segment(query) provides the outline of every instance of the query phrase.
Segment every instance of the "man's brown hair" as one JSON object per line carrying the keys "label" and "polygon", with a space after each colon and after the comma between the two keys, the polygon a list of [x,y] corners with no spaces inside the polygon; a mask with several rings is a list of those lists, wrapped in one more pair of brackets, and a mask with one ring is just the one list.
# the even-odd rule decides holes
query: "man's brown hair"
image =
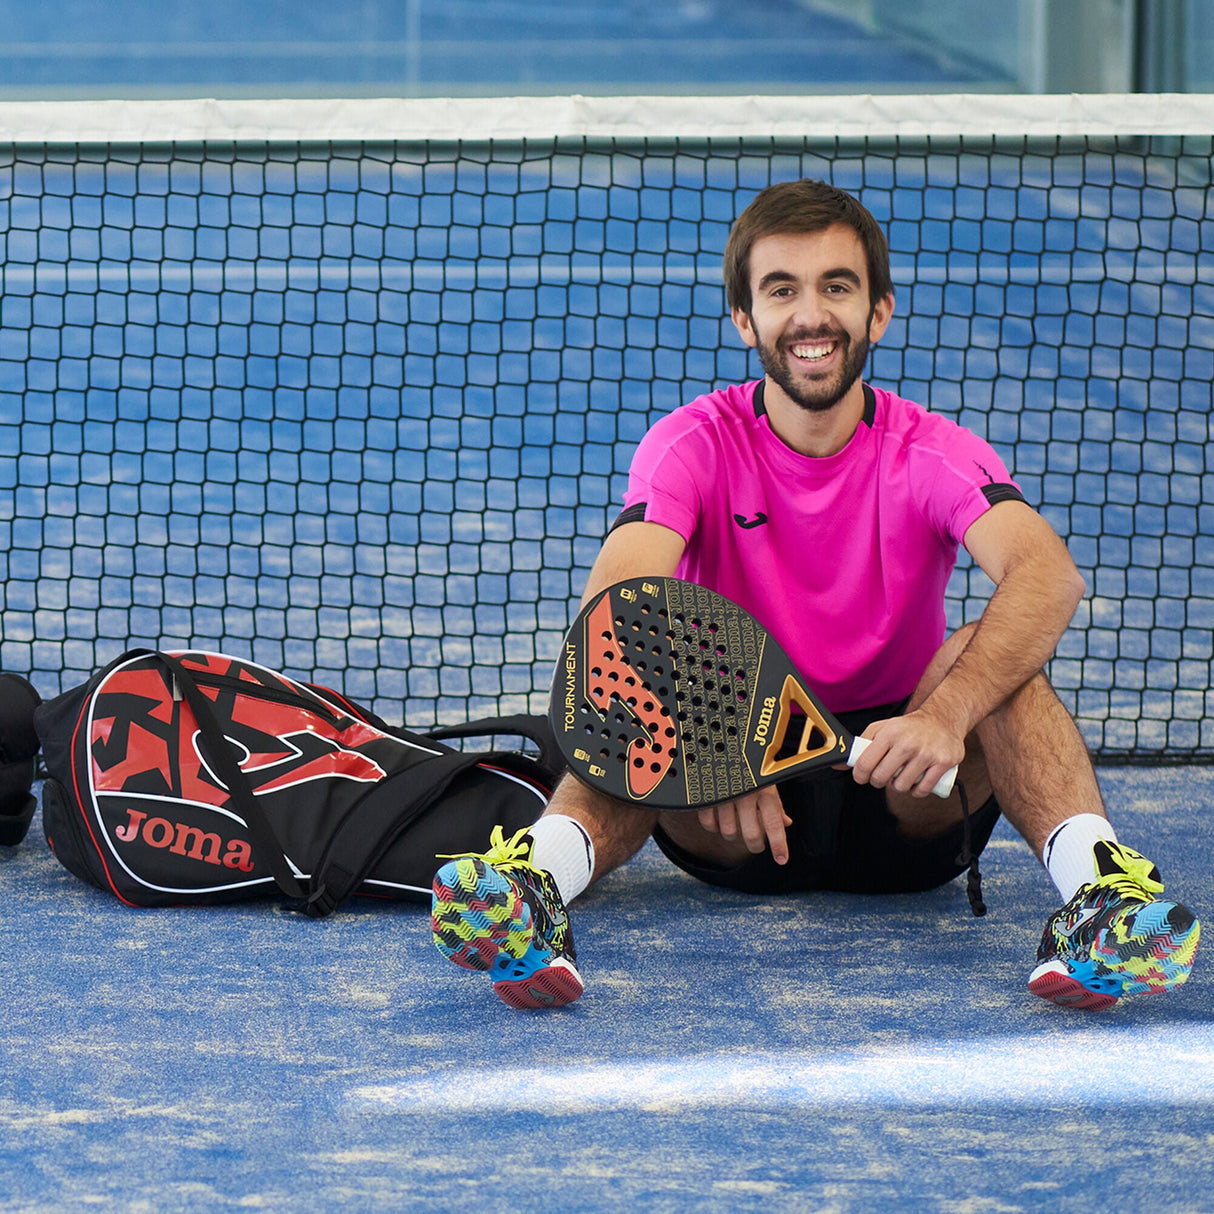
{"label": "man's brown hair", "polygon": [[889,248],[884,232],[868,210],[850,194],[820,180],[802,179],[772,185],[759,192],[737,219],[729,235],[724,255],[724,278],[729,308],[750,313],[752,306],[750,275],[750,256],[755,242],[764,236],[815,233],[840,222],[856,231],[866,252],[871,306],[893,291],[889,265]]}

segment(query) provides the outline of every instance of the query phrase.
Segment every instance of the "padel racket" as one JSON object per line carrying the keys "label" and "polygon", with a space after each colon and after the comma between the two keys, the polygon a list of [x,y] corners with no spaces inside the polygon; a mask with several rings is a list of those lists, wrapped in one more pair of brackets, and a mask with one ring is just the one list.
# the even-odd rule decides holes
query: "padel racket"
{"label": "padel racket", "polygon": [[[580,613],[567,635],[555,677],[549,714],[561,753],[575,775],[613,797],[662,809],[694,809],[731,800],[756,788],[827,766],[854,762],[869,742],[850,734],[818,701],[781,647],[746,610],[717,593],[675,578],[639,578],[617,583],[594,598]],[[947,797],[957,773],[954,767],[931,791]]]}

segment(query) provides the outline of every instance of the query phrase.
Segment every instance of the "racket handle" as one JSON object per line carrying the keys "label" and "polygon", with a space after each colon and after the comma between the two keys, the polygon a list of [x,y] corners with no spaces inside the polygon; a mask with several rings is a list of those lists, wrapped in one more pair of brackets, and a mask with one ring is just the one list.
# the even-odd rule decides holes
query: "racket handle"
{"label": "racket handle", "polygon": [[[955,766],[942,776],[935,786],[931,790],[933,794],[941,798],[947,798],[951,793],[959,769]],[[848,766],[853,768],[858,758],[870,744],[870,740],[861,737],[857,737],[852,740],[851,746],[847,759]]]}

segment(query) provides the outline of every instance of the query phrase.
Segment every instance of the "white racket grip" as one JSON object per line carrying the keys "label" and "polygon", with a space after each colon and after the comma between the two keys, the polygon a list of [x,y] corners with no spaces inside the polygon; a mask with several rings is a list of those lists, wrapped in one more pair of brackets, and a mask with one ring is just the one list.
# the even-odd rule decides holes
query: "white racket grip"
{"label": "white racket grip", "polygon": [[[954,766],[942,776],[935,786],[931,790],[933,794],[943,799],[950,795],[959,769]],[[870,740],[857,736],[853,741],[847,759],[848,767],[854,767],[855,763],[858,758],[870,744]]]}

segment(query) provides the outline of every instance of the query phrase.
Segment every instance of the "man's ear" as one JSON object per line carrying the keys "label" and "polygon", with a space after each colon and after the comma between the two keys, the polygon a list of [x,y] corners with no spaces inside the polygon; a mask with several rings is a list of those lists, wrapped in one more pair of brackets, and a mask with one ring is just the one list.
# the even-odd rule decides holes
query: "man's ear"
{"label": "man's ear", "polygon": [[757,348],[758,340],[750,313],[742,308],[735,307],[731,311],[731,318],[744,343],[751,348]]}
{"label": "man's ear", "polygon": [[884,333],[893,314],[895,301],[893,293],[889,292],[881,299],[874,308],[869,323],[868,339],[872,343],[878,342]]}

